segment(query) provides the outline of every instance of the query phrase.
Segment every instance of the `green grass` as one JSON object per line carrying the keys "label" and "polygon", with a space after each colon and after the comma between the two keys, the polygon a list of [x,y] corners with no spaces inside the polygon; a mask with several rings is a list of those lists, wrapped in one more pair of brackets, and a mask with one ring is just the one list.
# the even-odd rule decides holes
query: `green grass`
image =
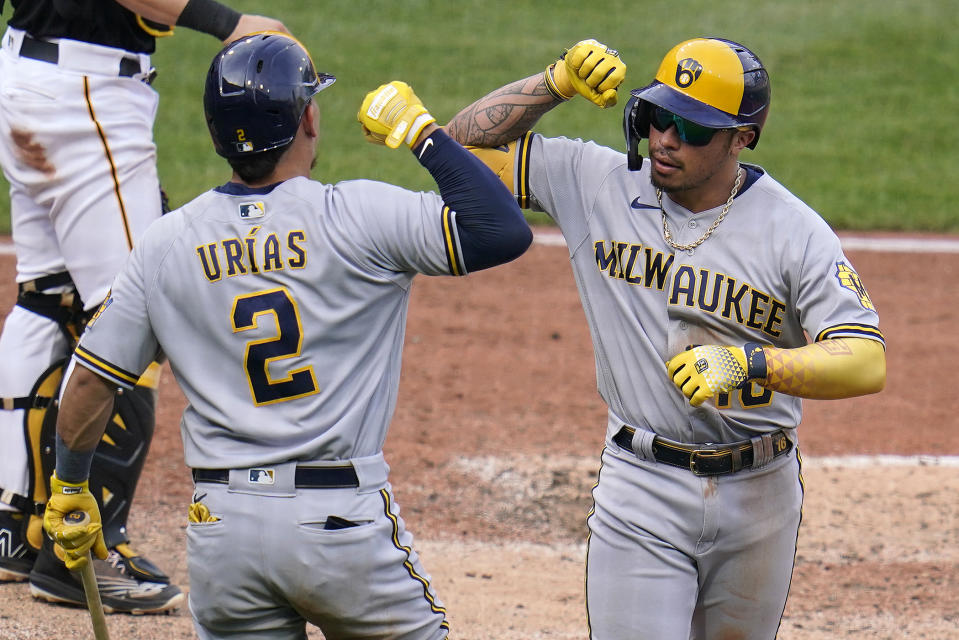
{"label": "green grass", "polygon": [[[629,2],[613,0],[591,6],[581,0],[501,1],[378,0],[322,3],[280,0],[268,3],[232,0],[233,7],[253,12],[267,12],[283,20],[310,49],[318,68],[338,75],[338,82],[320,96],[323,133],[315,178],[328,182],[361,177],[385,180],[416,189],[435,189],[430,177],[409,154],[370,145],[361,136],[354,116],[364,93],[391,79],[407,80],[434,115],[443,123],[472,100],[510,81],[538,72],[566,46],[590,36],[617,48],[629,66],[627,87],[646,85],[669,47],[694,35],[717,35],[741,41],[759,54],[771,72],[773,105],[758,150],[744,153],[742,159],[759,164],[817,210],[837,229],[922,230],[959,233],[955,175],[959,160],[959,37],[957,0],[802,0],[781,0],[748,3],[707,0]],[[202,117],[201,96],[206,67],[220,45],[212,37],[178,28],[175,37],[159,41],[154,61],[159,73],[155,86],[161,97],[156,129],[160,176],[174,206],[229,178],[228,166],[213,153]],[[584,138],[622,149],[621,107],[601,111],[581,99],[548,114],[536,128],[540,133]],[[0,194],[0,231],[9,231],[9,205],[4,182]]]}

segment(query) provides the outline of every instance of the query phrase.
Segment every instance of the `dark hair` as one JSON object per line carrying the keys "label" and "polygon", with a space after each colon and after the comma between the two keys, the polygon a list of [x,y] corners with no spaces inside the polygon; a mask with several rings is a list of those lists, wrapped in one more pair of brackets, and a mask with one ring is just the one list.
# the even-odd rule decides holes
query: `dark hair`
{"label": "dark hair", "polygon": [[282,146],[246,156],[226,158],[233,169],[245,183],[256,183],[260,182],[272,173],[284,153],[288,150],[292,143]]}

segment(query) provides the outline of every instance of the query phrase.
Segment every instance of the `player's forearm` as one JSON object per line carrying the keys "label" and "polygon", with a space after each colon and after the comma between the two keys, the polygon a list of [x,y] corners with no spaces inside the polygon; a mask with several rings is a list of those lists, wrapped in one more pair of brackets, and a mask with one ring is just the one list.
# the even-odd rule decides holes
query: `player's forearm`
{"label": "player's forearm", "polygon": [[840,399],[880,392],[885,385],[885,352],[882,344],[871,339],[835,338],[792,349],[781,349],[767,346],[763,348],[766,358],[767,378],[756,382],[765,388],[799,397],[814,399]]}
{"label": "player's forearm", "polygon": [[69,374],[61,400],[57,421],[57,454],[56,469],[59,478],[70,482],[81,482],[88,476],[93,453],[102,436],[113,409],[116,386],[82,366],[73,365]]}
{"label": "player's forearm", "polygon": [[483,147],[490,147],[502,145],[512,141],[529,131],[544,114],[562,102],[551,94],[544,81],[542,72],[524,79],[517,81],[494,91],[465,108],[447,123],[445,129],[459,144]]}

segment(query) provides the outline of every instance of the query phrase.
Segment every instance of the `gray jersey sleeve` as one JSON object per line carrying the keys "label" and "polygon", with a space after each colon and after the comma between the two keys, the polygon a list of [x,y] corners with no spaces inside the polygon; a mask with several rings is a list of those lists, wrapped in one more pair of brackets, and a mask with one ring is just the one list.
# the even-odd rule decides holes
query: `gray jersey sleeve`
{"label": "gray jersey sleeve", "polygon": [[611,172],[624,166],[625,158],[622,154],[593,142],[563,137],[549,138],[534,134],[530,140],[531,149],[530,158],[550,158],[550,162],[532,161],[528,164],[531,208],[548,213],[561,228],[571,249],[581,240],[588,236],[589,216],[595,209],[597,199],[604,188]]}
{"label": "gray jersey sleeve", "polygon": [[[845,256],[839,238],[825,220],[769,176],[752,188],[763,197],[757,200],[768,212],[775,212],[777,222],[764,234],[767,242],[775,242],[774,249],[767,261],[775,265],[773,256],[779,256],[780,274],[778,278],[786,285],[781,294],[804,332],[814,341],[840,337],[861,337],[884,342],[879,326],[878,312],[851,261]],[[762,209],[757,207],[756,216],[762,215]]]}
{"label": "gray jersey sleeve", "polygon": [[386,183],[364,180],[340,182],[329,196],[335,200],[329,210],[334,217],[331,221],[340,234],[335,240],[338,248],[349,254],[358,266],[376,271],[396,280],[404,279],[401,274],[422,273],[428,275],[464,275],[454,213],[445,206],[440,196],[432,192],[412,192]]}
{"label": "gray jersey sleeve", "polygon": [[[140,375],[159,355],[159,346],[148,319],[147,287],[149,279],[146,274],[150,273],[143,244],[138,244],[130,254],[124,267],[115,279],[110,293],[88,324],[73,357],[83,365],[120,386],[130,388],[135,385]],[[121,348],[111,349],[111,353],[117,355],[109,360],[102,359],[98,354],[105,351],[107,342]],[[103,345],[91,349],[87,347],[91,343]]]}

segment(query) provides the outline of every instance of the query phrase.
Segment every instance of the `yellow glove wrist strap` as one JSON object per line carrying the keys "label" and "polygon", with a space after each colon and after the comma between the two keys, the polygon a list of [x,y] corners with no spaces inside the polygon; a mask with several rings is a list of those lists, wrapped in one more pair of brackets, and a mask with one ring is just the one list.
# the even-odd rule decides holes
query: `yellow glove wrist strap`
{"label": "yellow glove wrist strap", "polygon": [[56,475],[55,470],[51,477],[51,494],[75,495],[89,489],[89,480],[86,480],[80,483],[73,483],[61,480]]}
{"label": "yellow glove wrist strap", "polygon": [[[566,75],[565,64],[551,63],[544,71],[544,83],[547,89],[554,98],[561,101],[569,101],[576,93],[569,81]],[[566,90],[566,93],[559,87],[561,83]],[[558,83],[556,76],[561,76]]]}

